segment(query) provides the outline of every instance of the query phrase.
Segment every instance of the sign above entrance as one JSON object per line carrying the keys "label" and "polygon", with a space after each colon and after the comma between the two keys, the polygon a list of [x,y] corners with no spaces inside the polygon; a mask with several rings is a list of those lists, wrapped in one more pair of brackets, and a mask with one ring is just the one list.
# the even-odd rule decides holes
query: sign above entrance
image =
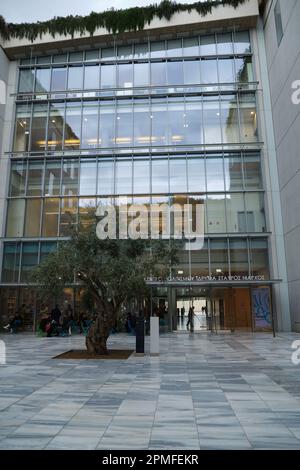
{"label": "sign above entrance", "polygon": [[171,276],[166,279],[152,277],[145,280],[148,282],[161,282],[165,281],[170,282],[181,282],[179,281],[190,282],[194,281],[201,282],[246,282],[250,281],[253,282],[257,281],[258,282],[262,282],[266,280],[264,276],[194,276],[190,277],[178,276],[173,277]]}

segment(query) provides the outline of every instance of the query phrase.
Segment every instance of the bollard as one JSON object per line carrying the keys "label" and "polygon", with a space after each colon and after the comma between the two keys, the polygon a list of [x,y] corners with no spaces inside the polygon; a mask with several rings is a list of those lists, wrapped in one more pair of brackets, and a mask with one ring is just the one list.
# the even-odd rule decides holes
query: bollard
{"label": "bollard", "polygon": [[150,355],[153,356],[159,356],[159,318],[157,317],[151,317],[150,320]]}
{"label": "bollard", "polygon": [[138,317],[136,323],[136,355],[138,355],[143,356],[145,351],[144,352],[145,338],[145,324],[144,317]]}

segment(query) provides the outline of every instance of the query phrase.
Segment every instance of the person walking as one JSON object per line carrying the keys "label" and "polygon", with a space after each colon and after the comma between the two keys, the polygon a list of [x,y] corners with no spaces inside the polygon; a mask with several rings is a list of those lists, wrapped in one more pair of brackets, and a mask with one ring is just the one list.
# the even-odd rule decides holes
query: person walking
{"label": "person walking", "polygon": [[187,329],[190,329],[190,332],[193,332],[194,330],[194,311],[195,307],[193,306],[191,306],[188,313],[188,321],[186,325]]}

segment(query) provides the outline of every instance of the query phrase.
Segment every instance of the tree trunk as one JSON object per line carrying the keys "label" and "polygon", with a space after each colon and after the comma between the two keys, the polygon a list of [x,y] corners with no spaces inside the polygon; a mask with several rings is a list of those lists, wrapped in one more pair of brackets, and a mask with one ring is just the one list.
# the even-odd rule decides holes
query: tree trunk
{"label": "tree trunk", "polygon": [[95,322],[90,329],[88,334],[86,338],[86,346],[89,353],[94,355],[99,354],[105,355],[109,354],[107,347],[107,341],[112,327],[114,323],[115,313],[111,305],[107,305],[104,311],[102,305],[100,310],[98,316]]}

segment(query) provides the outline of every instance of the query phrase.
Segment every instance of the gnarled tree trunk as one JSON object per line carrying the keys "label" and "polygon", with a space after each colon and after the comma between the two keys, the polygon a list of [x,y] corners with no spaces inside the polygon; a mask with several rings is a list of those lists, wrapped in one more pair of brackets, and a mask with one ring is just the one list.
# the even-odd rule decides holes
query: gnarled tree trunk
{"label": "gnarled tree trunk", "polygon": [[102,303],[100,307],[96,322],[92,325],[86,338],[86,346],[89,353],[94,355],[99,354],[107,355],[109,353],[107,347],[107,341],[111,330],[114,325],[116,317],[116,313],[111,303]]}

